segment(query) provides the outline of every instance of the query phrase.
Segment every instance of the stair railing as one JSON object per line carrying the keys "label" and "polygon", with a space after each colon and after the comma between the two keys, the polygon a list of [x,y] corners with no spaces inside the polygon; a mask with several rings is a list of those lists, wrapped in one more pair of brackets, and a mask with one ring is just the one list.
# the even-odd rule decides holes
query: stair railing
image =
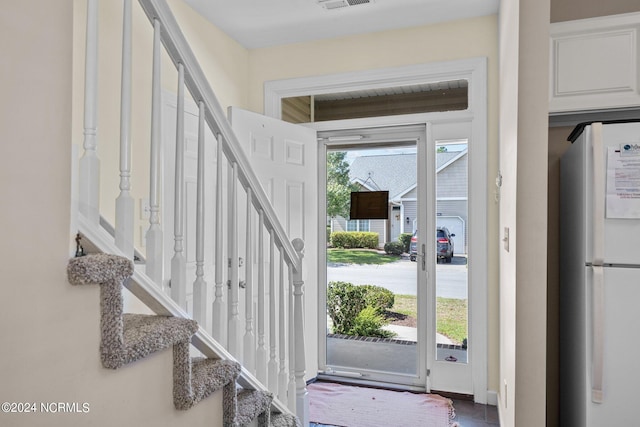
{"label": "stair railing", "polygon": [[[305,367],[302,262],[305,244],[300,238],[290,241],[218,101],[165,0],[138,0],[153,27],[152,105],[150,153],[149,227],[146,233],[144,273],[138,270],[127,287],[159,314],[188,315],[189,311],[202,327],[193,344],[206,355],[239,360],[244,364],[239,382],[243,387],[262,388],[266,384],[275,397],[274,404],[280,411],[293,411],[307,426],[308,412]],[[83,155],[79,163],[79,229],[104,251],[117,251],[130,258],[134,258],[134,200],[131,195],[132,162],[131,157],[131,45],[132,23],[131,0],[124,0],[121,98],[119,183],[120,193],[116,201],[115,239],[110,242],[108,233],[100,231],[99,182],[101,164],[97,154],[97,48],[98,0],[88,0],[85,79],[85,109]],[[174,224],[163,224],[160,217],[162,167],[161,120],[161,63],[162,45],[175,65],[178,75],[175,157],[175,176],[164,181],[175,185]],[[185,87],[198,105],[195,277],[187,279],[185,218],[184,133]],[[216,151],[215,191],[210,191],[205,180],[205,149]],[[215,197],[215,224],[205,224],[206,197]],[[170,261],[165,253],[164,234],[173,231],[173,253]],[[215,147],[206,147],[206,127],[215,137]],[[213,259],[205,259],[205,244],[213,248]],[[164,263],[171,264],[169,278],[164,271]],[[245,210],[238,207],[241,199],[246,201]],[[188,303],[190,288],[193,302],[191,310]],[[244,266],[244,281],[239,279]],[[244,302],[239,296],[244,291]]]}

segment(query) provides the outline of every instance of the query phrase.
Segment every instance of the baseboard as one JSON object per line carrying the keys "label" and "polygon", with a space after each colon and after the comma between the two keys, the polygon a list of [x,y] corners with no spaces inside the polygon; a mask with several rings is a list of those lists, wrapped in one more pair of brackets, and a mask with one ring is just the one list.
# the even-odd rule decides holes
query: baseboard
{"label": "baseboard", "polygon": [[487,390],[487,404],[493,406],[497,406],[498,404],[498,395],[496,391]]}

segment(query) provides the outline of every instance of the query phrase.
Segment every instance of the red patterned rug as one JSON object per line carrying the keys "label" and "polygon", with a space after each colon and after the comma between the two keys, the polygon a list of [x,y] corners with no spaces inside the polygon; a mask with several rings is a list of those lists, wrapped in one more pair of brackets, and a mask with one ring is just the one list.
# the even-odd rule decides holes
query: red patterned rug
{"label": "red patterned rug", "polygon": [[421,394],[352,386],[323,382],[317,382],[308,385],[310,408],[310,422],[334,426],[355,427],[415,427],[419,426],[432,427],[454,427],[458,424],[451,421],[455,416],[451,400],[435,394]]}

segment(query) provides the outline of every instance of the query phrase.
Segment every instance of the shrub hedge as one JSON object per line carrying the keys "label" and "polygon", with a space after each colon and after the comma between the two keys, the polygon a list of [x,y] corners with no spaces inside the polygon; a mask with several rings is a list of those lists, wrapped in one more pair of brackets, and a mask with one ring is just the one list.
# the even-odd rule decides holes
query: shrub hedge
{"label": "shrub hedge", "polygon": [[330,243],[333,248],[367,248],[374,249],[378,247],[378,238],[379,234],[374,232],[355,232],[337,231],[330,234]]}
{"label": "shrub hedge", "polygon": [[401,242],[395,241],[393,242],[389,242],[385,243],[384,248],[384,250],[386,254],[395,255],[401,255],[404,251],[403,245]]}
{"label": "shrub hedge", "polygon": [[412,235],[412,233],[403,233],[399,235],[398,240],[402,243],[404,252],[409,253],[410,247],[410,243]]}
{"label": "shrub hedge", "polygon": [[354,325],[351,331],[351,335],[370,337],[381,337],[385,338],[397,335],[391,331],[382,329],[382,327],[388,323],[384,317],[376,311],[374,307],[368,306],[361,310],[355,319]]}
{"label": "shrub hedge", "polygon": [[394,293],[382,287],[371,285],[354,285],[348,282],[333,281],[328,283],[327,300],[327,309],[333,324],[332,332],[338,334],[383,337],[393,336],[380,328],[388,323],[382,314],[385,310],[392,307],[394,303]]}
{"label": "shrub hedge", "polygon": [[395,302],[394,294],[389,290],[385,288],[379,286],[371,285],[361,285],[365,290],[364,296],[366,305],[375,308],[377,312],[381,313],[388,309],[392,308]]}
{"label": "shrub hedge", "polygon": [[366,304],[364,295],[366,291],[364,287],[356,286],[349,282],[333,281],[328,283],[327,298],[327,306],[328,312],[333,324],[333,333],[340,334],[349,334],[354,325],[355,319],[360,312],[365,308]]}

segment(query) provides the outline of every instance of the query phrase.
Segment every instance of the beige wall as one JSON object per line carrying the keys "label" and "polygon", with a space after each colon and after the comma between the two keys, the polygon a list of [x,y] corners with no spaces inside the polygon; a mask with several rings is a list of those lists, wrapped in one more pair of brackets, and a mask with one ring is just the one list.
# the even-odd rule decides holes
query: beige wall
{"label": "beige wall", "polygon": [[[497,89],[498,85],[497,36],[497,16],[489,16],[442,24],[398,30],[254,50],[250,51],[250,109],[262,113],[264,100],[264,81],[275,80],[425,63],[429,63],[475,57],[488,57],[488,172],[487,182],[489,187],[488,214],[488,236],[497,236],[498,213],[492,190],[495,186],[495,175],[497,168]],[[488,352],[488,389],[498,391],[498,282],[497,243],[495,238],[489,242],[489,280],[488,311],[489,315]]]}
{"label": "beige wall", "polygon": [[531,0],[501,1],[500,26],[500,167],[503,177],[500,213],[500,230],[509,227],[509,250],[500,249],[500,356],[500,388],[499,409],[503,426],[540,426],[546,423],[546,368],[547,246],[546,235],[547,223],[548,55],[549,1]]}
{"label": "beige wall", "polygon": [[212,415],[221,413],[221,394],[187,412],[175,411],[172,400],[172,356],[170,351],[162,352],[136,364],[114,371],[101,368],[99,357],[99,291],[97,287],[73,287],[66,281],[66,266],[70,251],[70,203],[71,147],[73,0],[43,2],[39,0],[23,0],[3,4],[0,20],[0,45],[6,58],[11,58],[11,66],[3,66],[0,90],[3,96],[0,118],[0,193],[5,203],[0,212],[3,236],[0,248],[3,294],[0,300],[0,335],[3,341],[0,353],[0,394],[2,402],[89,403],[89,412],[80,414],[9,414],[0,412],[0,426],[156,425],[161,426],[188,425],[222,425],[222,418],[211,420]]}

